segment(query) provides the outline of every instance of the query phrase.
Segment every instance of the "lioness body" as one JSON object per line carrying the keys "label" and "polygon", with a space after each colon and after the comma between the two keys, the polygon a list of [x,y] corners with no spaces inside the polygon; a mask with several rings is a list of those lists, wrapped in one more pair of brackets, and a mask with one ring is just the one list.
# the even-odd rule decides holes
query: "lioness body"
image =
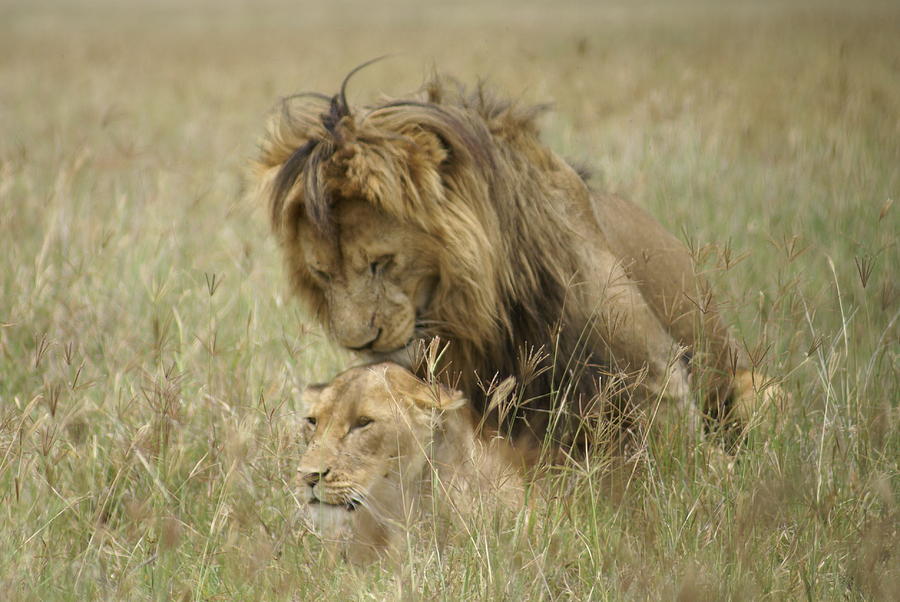
{"label": "lioness body", "polygon": [[[548,410],[561,407],[574,416],[598,415],[597,402],[609,400],[608,382],[622,377],[629,387],[614,397],[659,400],[696,417],[689,393],[691,385],[703,387],[707,412],[720,415],[732,405],[734,374],[747,366],[726,332],[685,247],[644,211],[619,198],[595,194],[577,172],[540,142],[534,120],[539,111],[492,99],[480,91],[468,97],[435,83],[425,99],[392,102],[351,112],[342,94],[328,102],[314,99],[276,119],[262,146],[260,178],[295,291],[340,344],[375,359],[391,358],[425,374],[417,342],[438,337],[447,343],[437,369],[463,390],[480,411],[485,409],[487,384],[513,375],[523,407],[511,414],[516,427],[541,438],[554,420]],[[564,420],[552,429],[560,441],[572,442]]]}
{"label": "lioness body", "polygon": [[312,387],[305,392],[305,416],[300,431],[306,447],[298,467],[302,503],[316,531],[355,561],[365,561],[391,548],[415,519],[423,496],[435,491],[435,497],[463,514],[496,497],[508,504],[516,504],[521,493],[521,481],[509,457],[504,440],[487,440],[476,434],[472,412],[461,395],[442,386],[425,384],[399,365],[385,363],[346,370],[325,387]]}

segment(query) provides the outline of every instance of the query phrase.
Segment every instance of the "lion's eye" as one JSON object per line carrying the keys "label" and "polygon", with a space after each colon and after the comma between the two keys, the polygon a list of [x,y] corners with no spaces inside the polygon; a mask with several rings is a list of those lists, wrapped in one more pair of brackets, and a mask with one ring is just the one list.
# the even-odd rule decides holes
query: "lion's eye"
{"label": "lion's eye", "polygon": [[393,255],[388,254],[379,257],[374,261],[370,263],[369,269],[371,274],[374,275],[381,272],[393,261],[394,257]]}
{"label": "lion's eye", "polygon": [[307,423],[312,426],[316,426],[317,425],[317,421],[316,417],[314,417],[310,416],[306,418]]}
{"label": "lion's eye", "polygon": [[323,282],[329,282],[331,279],[331,275],[328,273],[322,270],[310,267],[309,270],[314,277],[319,280]]}
{"label": "lion's eye", "polygon": [[358,429],[365,427],[372,423],[374,419],[364,416],[360,416],[356,421],[353,426],[351,430]]}

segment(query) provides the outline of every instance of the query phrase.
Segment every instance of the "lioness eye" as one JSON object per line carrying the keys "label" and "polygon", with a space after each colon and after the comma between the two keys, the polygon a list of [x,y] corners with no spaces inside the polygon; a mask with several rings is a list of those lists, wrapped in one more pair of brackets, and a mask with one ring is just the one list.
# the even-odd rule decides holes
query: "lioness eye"
{"label": "lioness eye", "polygon": [[362,428],[372,423],[374,419],[364,416],[358,418],[353,427],[355,429]]}
{"label": "lioness eye", "polygon": [[317,422],[317,418],[311,416],[306,418],[307,423],[312,426],[316,426]]}

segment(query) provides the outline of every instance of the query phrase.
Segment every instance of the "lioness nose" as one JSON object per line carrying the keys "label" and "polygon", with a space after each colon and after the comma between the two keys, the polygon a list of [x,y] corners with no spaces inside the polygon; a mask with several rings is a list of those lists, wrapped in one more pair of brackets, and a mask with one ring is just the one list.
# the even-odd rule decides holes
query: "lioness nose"
{"label": "lioness nose", "polygon": [[318,483],[320,479],[325,477],[330,471],[330,469],[326,469],[322,471],[305,472],[301,468],[301,472],[304,472],[303,476],[301,477],[304,483],[310,487],[314,487]]}

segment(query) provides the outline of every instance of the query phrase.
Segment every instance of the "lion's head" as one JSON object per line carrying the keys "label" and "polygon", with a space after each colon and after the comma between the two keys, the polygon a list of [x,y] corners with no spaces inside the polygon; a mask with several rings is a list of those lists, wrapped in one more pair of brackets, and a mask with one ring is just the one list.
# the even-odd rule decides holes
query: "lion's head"
{"label": "lion's head", "polygon": [[287,103],[283,116],[276,118],[264,143],[259,166],[265,196],[269,196],[273,224],[284,250],[294,289],[344,347],[384,358],[407,359],[397,352],[407,348],[414,339],[442,333],[447,340],[468,341],[479,347],[497,342],[497,327],[510,321],[503,298],[508,287],[520,287],[537,276],[525,268],[516,282],[502,281],[508,278],[491,233],[501,225],[489,204],[490,196],[510,193],[490,189],[485,178],[499,158],[493,156],[490,131],[484,119],[461,106],[413,101],[391,103],[350,113],[342,94],[327,104],[318,97],[304,97],[298,107]]}
{"label": "lion's head", "polygon": [[300,497],[315,528],[324,538],[352,545],[350,553],[357,558],[368,558],[367,552],[383,549],[397,532],[396,526],[415,516],[413,510],[425,486],[434,474],[442,479],[441,494],[481,486],[481,480],[486,479],[494,489],[515,476],[515,470],[502,454],[503,441],[484,444],[476,432],[473,416],[461,394],[440,385],[424,383],[398,364],[383,363],[346,370],[327,385],[309,387],[304,393],[304,415],[301,426],[301,438],[306,447],[298,466]]}

